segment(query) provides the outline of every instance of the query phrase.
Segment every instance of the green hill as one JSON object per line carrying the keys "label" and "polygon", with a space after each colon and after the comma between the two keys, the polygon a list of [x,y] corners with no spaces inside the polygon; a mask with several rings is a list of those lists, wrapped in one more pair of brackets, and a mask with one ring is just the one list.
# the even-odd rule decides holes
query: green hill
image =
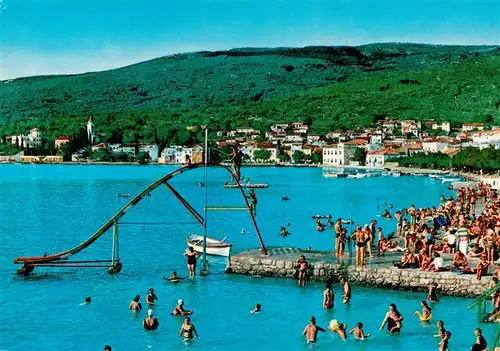
{"label": "green hill", "polygon": [[70,133],[91,114],[96,118],[98,132],[114,138],[129,140],[151,140],[156,137],[167,141],[184,130],[185,125],[210,122],[214,127],[224,129],[241,125],[251,125],[260,129],[267,129],[268,124],[274,121],[305,119],[312,121],[314,130],[324,132],[332,128],[369,124],[378,118],[388,115],[397,118],[444,119],[455,121],[485,120],[499,124],[500,95],[499,91],[500,51],[497,47],[475,46],[435,46],[415,44],[371,44],[358,47],[319,47],[262,49],[246,48],[215,52],[205,52],[168,56],[114,70],[74,75],[29,77],[0,82],[0,128],[8,134],[35,126],[43,128],[49,137]]}

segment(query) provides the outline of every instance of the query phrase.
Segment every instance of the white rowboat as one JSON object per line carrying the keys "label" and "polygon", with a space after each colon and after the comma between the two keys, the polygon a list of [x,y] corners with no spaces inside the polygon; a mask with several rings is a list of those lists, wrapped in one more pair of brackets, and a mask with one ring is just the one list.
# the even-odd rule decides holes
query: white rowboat
{"label": "white rowboat", "polygon": [[[207,255],[221,256],[228,257],[232,248],[232,244],[224,242],[227,237],[223,238],[225,239],[219,240],[207,237],[207,241],[206,250]],[[189,234],[186,238],[186,242],[189,247],[193,247],[196,252],[203,253],[203,236],[196,234]]]}

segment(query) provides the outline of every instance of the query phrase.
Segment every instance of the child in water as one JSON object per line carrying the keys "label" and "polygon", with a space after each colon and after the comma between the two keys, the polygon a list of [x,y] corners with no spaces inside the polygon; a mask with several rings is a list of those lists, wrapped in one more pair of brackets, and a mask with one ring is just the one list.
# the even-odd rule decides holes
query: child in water
{"label": "child in water", "polygon": [[261,312],[261,304],[256,304],[254,308],[251,312],[251,314],[255,314]]}
{"label": "child in water", "polygon": [[355,339],[362,340],[369,337],[372,334],[365,334],[363,330],[362,331],[363,325],[363,323],[362,322],[358,322],[356,325],[356,327],[352,329],[349,333],[349,334],[353,334]]}

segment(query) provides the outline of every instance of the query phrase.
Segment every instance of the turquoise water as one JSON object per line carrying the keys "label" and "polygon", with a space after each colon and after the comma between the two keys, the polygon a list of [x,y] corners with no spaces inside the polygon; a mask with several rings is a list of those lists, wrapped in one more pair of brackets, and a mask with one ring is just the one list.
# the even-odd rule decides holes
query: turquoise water
{"label": "turquoise water", "polygon": [[[438,341],[431,336],[436,331],[434,325],[422,325],[412,315],[426,294],[360,288],[354,287],[352,303],[349,307],[339,304],[340,286],[334,286],[336,307],[332,312],[321,309],[322,284],[311,284],[304,289],[297,288],[292,280],[264,279],[224,275],[225,259],[210,258],[210,275],[172,285],[160,279],[175,269],[183,276],[187,275],[182,254],[186,246],[184,239],[188,232],[200,232],[199,227],[183,223],[193,221],[175,198],[164,188],[159,188],[131,210],[123,220],[127,222],[179,222],[175,225],[120,226],[120,255],[124,265],[122,273],[110,277],[103,268],[82,270],[37,268],[34,275],[27,278],[14,275],[13,257],[56,253],[74,246],[92,234],[129,199],[116,197],[118,193],[136,194],[151,182],[174,169],[168,166],[70,166],[48,165],[0,165],[1,192],[0,201],[1,247],[0,348],[4,350],[102,350],[104,344],[110,344],[114,350],[251,350],[308,350],[301,334],[311,315],[316,316],[319,325],[325,327],[333,317],[351,326],[358,321],[364,322],[366,332],[374,333],[374,339],[363,342],[351,340],[343,342],[329,333],[320,333],[316,349],[371,350],[437,350]],[[411,205],[426,206],[436,203],[441,194],[451,194],[440,182],[424,177],[348,179],[323,179],[321,169],[251,168],[243,170],[255,182],[269,182],[270,188],[256,191],[259,201],[257,217],[266,246],[280,245],[329,249],[333,241],[331,231],[317,233],[311,215],[331,213],[334,217],[353,218],[359,224],[368,223],[370,219],[377,218],[386,233],[394,230],[394,223],[374,216],[383,211],[385,201],[397,208]],[[467,350],[474,341],[473,330],[477,325],[476,312],[465,310],[472,300],[444,297],[433,309],[434,320],[442,319],[453,334],[450,344],[452,350]],[[227,235],[237,250],[259,247],[248,216],[245,212],[216,212],[209,215],[210,236],[222,238]],[[128,304],[137,293],[144,299],[149,287],[155,287],[159,300],[155,310],[161,326],[154,332],[144,332],[141,326],[144,311],[138,315],[128,311]],[[242,205],[238,190],[225,189],[220,185],[229,177],[220,169],[209,169],[209,201],[211,205]],[[203,170],[193,170],[170,181],[196,208],[202,209],[204,189],[197,186],[203,176]],[[192,319],[202,338],[186,345],[177,336],[182,320],[169,315],[178,298],[183,298],[187,308],[195,311]],[[389,304],[395,302],[405,317],[403,333],[398,338],[377,330]],[[109,259],[111,252],[111,232],[79,255],[74,259]],[[285,238],[278,237],[279,227],[290,221],[292,236]],[[255,303],[263,304],[263,312],[257,316],[248,314]],[[488,342],[492,343],[493,327],[483,325]],[[93,297],[92,305],[78,306],[87,295]],[[292,199],[287,202],[280,201],[284,194]]]}

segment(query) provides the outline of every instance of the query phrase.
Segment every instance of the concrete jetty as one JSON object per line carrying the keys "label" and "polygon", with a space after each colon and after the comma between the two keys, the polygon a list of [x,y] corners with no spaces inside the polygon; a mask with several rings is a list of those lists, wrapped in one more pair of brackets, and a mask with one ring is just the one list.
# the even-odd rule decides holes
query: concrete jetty
{"label": "concrete jetty", "polygon": [[[366,259],[366,264],[363,268],[354,266],[355,258],[337,259],[332,252],[304,251],[297,248],[289,247],[287,248],[269,248],[267,256],[262,255],[260,249],[256,249],[242,252],[230,257],[227,273],[267,277],[275,277],[292,279],[297,277],[296,262],[300,255],[305,255],[309,265],[308,275],[310,280],[322,282],[328,281],[337,282],[344,276],[354,285],[403,290],[426,291],[431,283],[438,283],[438,293],[446,295],[469,297],[474,297],[479,295],[487,289],[492,277],[483,277],[481,281],[477,280],[475,274],[457,274],[453,272],[429,272],[418,269],[398,269],[392,265],[392,261],[399,261],[403,253],[386,253],[386,256]],[[445,261],[445,266],[452,263],[452,255],[442,255]],[[472,268],[478,263],[473,260],[469,260]]]}

